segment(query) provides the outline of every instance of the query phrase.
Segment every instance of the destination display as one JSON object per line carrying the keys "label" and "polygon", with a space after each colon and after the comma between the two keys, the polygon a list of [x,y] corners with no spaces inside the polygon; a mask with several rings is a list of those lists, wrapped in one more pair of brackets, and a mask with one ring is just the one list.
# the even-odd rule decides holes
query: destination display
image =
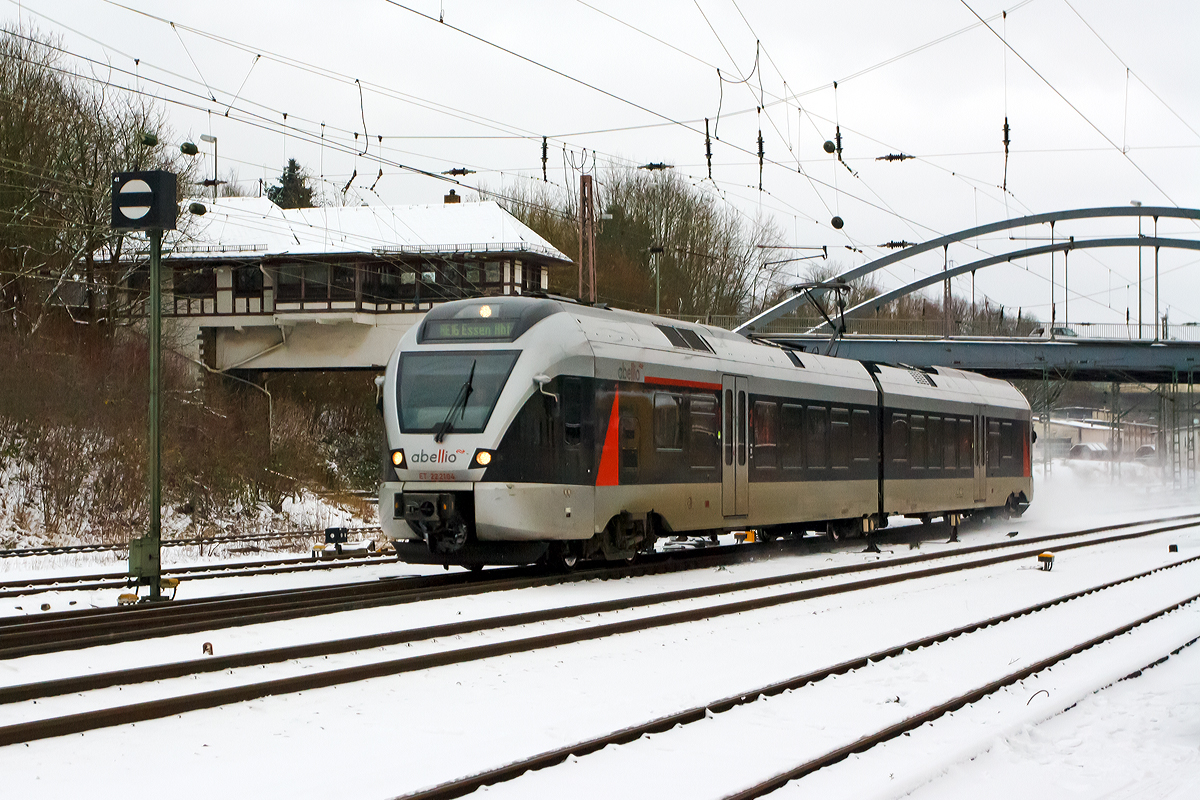
{"label": "destination display", "polygon": [[442,340],[491,339],[511,340],[517,320],[491,319],[473,319],[471,320],[453,320],[441,321],[427,320],[424,335],[425,339]]}

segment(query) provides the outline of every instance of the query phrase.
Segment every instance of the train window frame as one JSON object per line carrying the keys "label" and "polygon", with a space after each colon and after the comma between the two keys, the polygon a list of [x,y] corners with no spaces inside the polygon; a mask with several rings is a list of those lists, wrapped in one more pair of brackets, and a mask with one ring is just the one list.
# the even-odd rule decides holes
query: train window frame
{"label": "train window frame", "polygon": [[719,427],[720,413],[719,402],[716,396],[704,394],[690,396],[687,403],[688,413],[688,447],[690,464],[693,469],[709,470],[716,469],[721,461]]}
{"label": "train window frame", "polygon": [[876,428],[872,423],[872,412],[867,409],[851,409],[851,454],[853,462],[869,462],[875,459],[878,445]]}
{"label": "train window frame", "polygon": [[849,408],[835,407],[830,410],[830,426],[829,449],[830,465],[832,469],[849,469],[851,462],[850,451],[851,447],[850,414]]}
{"label": "train window frame", "polygon": [[782,469],[787,470],[800,470],[804,468],[804,444],[806,432],[804,426],[804,406],[796,403],[783,403],[780,416],[780,436],[781,450],[779,462]]}
{"label": "train window frame", "polygon": [[829,409],[822,405],[807,405],[805,413],[805,440],[806,468],[810,470],[822,470],[827,469],[830,462],[829,453],[830,428],[829,419]]}
{"label": "train window frame", "polygon": [[928,469],[941,471],[942,467],[943,449],[942,441],[943,433],[943,418],[935,415],[928,415],[926,419],[926,437],[927,455],[926,464]]}
{"label": "train window frame", "polygon": [[958,469],[957,458],[958,417],[942,416],[942,423],[943,448],[942,463],[943,471],[952,471]]}
{"label": "train window frame", "polygon": [[1002,420],[1000,423],[1000,457],[1002,465],[1005,461],[1012,461],[1016,456],[1016,447],[1017,435],[1015,430],[1016,426],[1013,421]]}
{"label": "train window frame", "polygon": [[974,460],[974,421],[972,417],[959,418],[957,441],[958,441],[958,461],[959,469],[973,470],[975,465]]}
{"label": "train window frame", "polygon": [[656,451],[682,452],[684,440],[683,427],[683,399],[681,394],[669,392],[654,392],[652,401],[653,405],[654,439]]}
{"label": "train window frame", "polygon": [[582,380],[578,377],[565,377],[561,386],[562,397],[561,410],[563,426],[563,442],[568,447],[577,447],[582,444],[583,412],[583,393]]}
{"label": "train window frame", "polygon": [[1001,463],[1001,445],[1000,420],[988,419],[986,429],[987,465],[988,469],[996,469],[1000,467]]}
{"label": "train window frame", "polygon": [[737,394],[737,424],[738,428],[737,445],[737,466],[745,466],[747,462],[748,408],[747,392],[739,390]]}
{"label": "train window frame", "polygon": [[734,462],[734,394],[732,389],[725,389],[724,393],[723,412],[724,460],[725,466],[732,466]]}
{"label": "train window frame", "polygon": [[890,418],[888,445],[890,460],[897,463],[909,464],[909,431],[908,414],[901,412],[892,412]]}
{"label": "train window frame", "polygon": [[926,414],[909,414],[909,460],[910,468],[916,470],[924,470],[927,466],[927,445]]}
{"label": "train window frame", "polygon": [[751,421],[754,440],[751,452],[755,469],[777,469],[779,458],[779,403],[769,400],[755,400],[752,407]]}

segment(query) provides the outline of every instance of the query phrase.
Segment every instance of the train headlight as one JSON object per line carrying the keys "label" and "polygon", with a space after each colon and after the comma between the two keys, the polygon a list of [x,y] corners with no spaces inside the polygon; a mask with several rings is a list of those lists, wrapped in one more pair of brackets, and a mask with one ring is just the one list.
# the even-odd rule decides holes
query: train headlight
{"label": "train headlight", "polygon": [[401,468],[405,466],[405,456],[402,449],[392,451],[391,456],[391,461],[394,467]]}
{"label": "train headlight", "polygon": [[480,467],[487,467],[491,462],[493,457],[491,451],[481,449],[476,451],[473,461],[475,466]]}
{"label": "train headlight", "polygon": [[479,308],[479,313],[480,317],[484,318],[488,318],[492,316],[493,311],[490,305],[484,305]]}

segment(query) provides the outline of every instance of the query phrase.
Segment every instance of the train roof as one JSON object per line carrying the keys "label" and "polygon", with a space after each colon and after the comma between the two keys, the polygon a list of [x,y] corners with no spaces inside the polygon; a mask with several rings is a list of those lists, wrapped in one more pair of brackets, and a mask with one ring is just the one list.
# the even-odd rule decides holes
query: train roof
{"label": "train roof", "polygon": [[[1029,408],[1022,394],[1008,382],[953,368],[864,363],[859,361],[792,350],[772,343],[749,338],[723,328],[656,315],[577,302],[571,299],[551,296],[525,295],[466,299],[438,305],[427,314],[426,320],[477,319],[474,309],[489,306],[494,319],[509,319],[515,321],[505,340],[514,341],[530,327],[549,316],[565,312],[576,317],[589,340],[609,344],[620,343],[657,350],[678,352],[746,363],[800,366],[829,378],[866,379],[868,370],[874,372],[886,392],[899,395],[952,397],[963,402],[985,402],[1018,408]],[[420,340],[428,342],[426,331]]]}

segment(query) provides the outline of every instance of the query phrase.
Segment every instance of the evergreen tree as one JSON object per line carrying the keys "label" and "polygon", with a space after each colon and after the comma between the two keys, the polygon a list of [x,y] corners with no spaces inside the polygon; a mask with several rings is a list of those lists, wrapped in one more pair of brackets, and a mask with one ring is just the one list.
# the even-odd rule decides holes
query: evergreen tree
{"label": "evergreen tree", "polygon": [[289,159],[284,171],[280,176],[278,185],[273,185],[267,188],[267,195],[270,200],[282,208],[311,208],[315,206],[314,199],[314,189],[309,184],[311,177],[298,163],[295,159]]}

